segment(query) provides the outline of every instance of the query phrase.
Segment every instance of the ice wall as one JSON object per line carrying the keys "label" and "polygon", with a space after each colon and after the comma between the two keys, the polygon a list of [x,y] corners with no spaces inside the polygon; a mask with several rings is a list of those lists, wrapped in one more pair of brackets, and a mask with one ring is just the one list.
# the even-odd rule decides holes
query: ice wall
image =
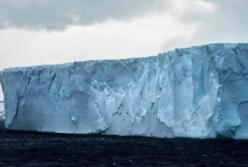
{"label": "ice wall", "polygon": [[5,125],[7,129],[39,131],[43,132],[76,133],[84,134],[93,133],[120,135],[135,135],[165,137],[183,137],[214,138],[218,136],[232,137],[237,139],[248,138],[248,44],[214,44],[184,49],[179,49],[152,57],[121,60],[88,61],[71,63],[60,65],[36,66],[32,67],[4,69],[1,73],[1,80],[5,100],[6,120]]}

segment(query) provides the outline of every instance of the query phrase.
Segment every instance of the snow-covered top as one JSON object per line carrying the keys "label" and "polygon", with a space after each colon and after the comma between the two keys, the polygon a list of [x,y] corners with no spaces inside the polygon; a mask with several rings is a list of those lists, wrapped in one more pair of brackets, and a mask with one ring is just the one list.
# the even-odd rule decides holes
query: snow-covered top
{"label": "snow-covered top", "polygon": [[191,48],[177,48],[174,50],[162,53],[157,54],[159,55],[148,56],[133,58],[118,59],[106,60],[93,60],[79,61],[75,61],[67,63],[59,64],[55,64],[37,65],[31,66],[13,67],[3,69],[3,71],[10,72],[28,70],[38,69],[59,68],[67,68],[74,65],[75,64],[82,64],[101,63],[99,62],[108,63],[114,63],[117,61],[124,62],[128,62],[137,60],[142,59],[140,60],[152,59],[156,58],[160,56],[164,56],[173,54],[173,53],[178,51],[183,52],[209,47],[211,48],[222,49],[224,50],[226,48],[235,48],[239,45],[248,45],[248,43],[211,43],[213,44],[208,44],[190,47]]}

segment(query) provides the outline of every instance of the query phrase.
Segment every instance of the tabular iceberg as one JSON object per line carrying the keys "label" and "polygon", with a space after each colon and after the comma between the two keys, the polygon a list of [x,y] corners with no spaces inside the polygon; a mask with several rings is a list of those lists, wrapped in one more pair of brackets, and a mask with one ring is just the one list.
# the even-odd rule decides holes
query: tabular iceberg
{"label": "tabular iceberg", "polygon": [[96,133],[114,135],[136,135],[162,137],[181,137],[214,138],[220,136],[231,137],[237,139],[248,139],[248,44],[212,44],[203,46],[181,49],[151,57],[116,60],[109,60],[76,62],[60,65],[51,65],[4,69],[1,73],[0,78],[3,89],[6,115],[5,125],[8,129],[46,132],[69,133],[85,134]]}

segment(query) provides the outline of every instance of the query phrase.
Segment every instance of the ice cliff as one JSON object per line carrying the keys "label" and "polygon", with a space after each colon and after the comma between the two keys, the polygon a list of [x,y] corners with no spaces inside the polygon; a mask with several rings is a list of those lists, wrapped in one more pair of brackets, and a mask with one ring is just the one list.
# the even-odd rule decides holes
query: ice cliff
{"label": "ice cliff", "polygon": [[243,138],[248,139],[248,44],[213,44],[209,45],[180,49],[152,57],[127,59],[123,60],[111,60],[76,62],[60,65],[51,65],[4,69],[0,75],[4,96],[6,116],[5,124],[6,128],[16,130],[27,130],[44,132],[75,133],[83,134],[94,133],[117,135],[135,135],[165,137],[181,137],[214,138],[220,136],[231,137],[237,139]]}

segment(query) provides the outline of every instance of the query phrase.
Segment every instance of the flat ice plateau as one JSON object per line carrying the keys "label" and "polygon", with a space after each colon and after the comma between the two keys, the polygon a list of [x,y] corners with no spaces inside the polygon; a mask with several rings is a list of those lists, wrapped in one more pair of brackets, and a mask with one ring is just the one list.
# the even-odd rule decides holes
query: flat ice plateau
{"label": "flat ice plateau", "polygon": [[5,124],[6,128],[14,130],[66,133],[88,134],[95,133],[114,135],[133,135],[163,137],[186,137],[201,138],[230,137],[236,139],[248,139],[248,44],[209,44],[211,45],[200,46],[172,51],[151,57],[130,59],[75,62],[61,65],[50,65],[5,69],[1,72],[0,79],[4,94]]}

